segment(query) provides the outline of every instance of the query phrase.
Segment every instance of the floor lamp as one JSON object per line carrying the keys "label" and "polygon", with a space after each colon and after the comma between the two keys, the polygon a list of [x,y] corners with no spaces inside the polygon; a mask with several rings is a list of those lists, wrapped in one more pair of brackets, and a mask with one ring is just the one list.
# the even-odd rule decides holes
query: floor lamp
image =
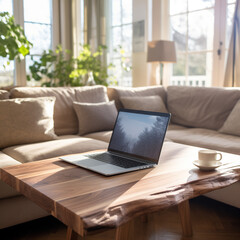
{"label": "floor lamp", "polygon": [[147,58],[147,62],[159,62],[160,64],[160,85],[164,84],[163,83],[163,79],[164,63],[172,63],[176,62],[176,54],[175,43],[172,41],[160,40],[156,40],[158,41],[154,41],[148,42]]}

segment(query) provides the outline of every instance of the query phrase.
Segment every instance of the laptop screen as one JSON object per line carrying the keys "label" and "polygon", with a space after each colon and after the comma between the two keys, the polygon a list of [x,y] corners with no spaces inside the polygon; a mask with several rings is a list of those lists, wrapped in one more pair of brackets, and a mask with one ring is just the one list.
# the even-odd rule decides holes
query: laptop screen
{"label": "laptop screen", "polygon": [[123,109],[125,110],[120,110],[116,121],[114,129],[109,146],[108,150],[113,152],[124,153],[131,156],[141,158],[145,160],[150,160],[151,162],[158,163],[159,158],[162,146],[169,121],[171,115],[167,113],[160,113],[140,111],[130,110]]}

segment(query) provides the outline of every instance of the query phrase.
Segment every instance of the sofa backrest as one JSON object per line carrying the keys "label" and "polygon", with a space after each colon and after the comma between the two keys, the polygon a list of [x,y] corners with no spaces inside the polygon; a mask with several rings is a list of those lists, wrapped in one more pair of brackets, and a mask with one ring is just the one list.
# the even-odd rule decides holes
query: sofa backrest
{"label": "sofa backrest", "polygon": [[107,93],[110,101],[113,100],[115,101],[116,106],[118,110],[122,108],[123,108],[123,106],[120,100],[121,97],[137,97],[135,96],[141,97],[157,95],[161,97],[166,105],[166,99],[167,95],[165,89],[161,86],[149,86],[147,87],[108,87],[107,89]]}
{"label": "sofa backrest", "polygon": [[106,87],[100,86],[95,86],[91,87],[63,87],[55,88],[33,87],[20,87],[12,89],[10,93],[11,93],[10,98],[28,98],[41,97],[54,96],[56,99],[54,110],[54,127],[56,135],[61,135],[74,134],[78,133],[78,119],[73,107],[73,101],[82,102],[94,103],[101,102],[105,102],[109,100],[106,93]]}
{"label": "sofa backrest", "polygon": [[9,94],[9,92],[4,90],[0,90],[0,100],[9,99],[10,92]]}
{"label": "sofa backrest", "polygon": [[217,130],[221,127],[235,105],[240,98],[240,89],[232,88],[199,87],[175,86],[169,86],[167,89],[167,106],[169,111],[172,115],[171,119],[173,123],[183,125],[188,127],[192,127],[205,128],[210,129]]}

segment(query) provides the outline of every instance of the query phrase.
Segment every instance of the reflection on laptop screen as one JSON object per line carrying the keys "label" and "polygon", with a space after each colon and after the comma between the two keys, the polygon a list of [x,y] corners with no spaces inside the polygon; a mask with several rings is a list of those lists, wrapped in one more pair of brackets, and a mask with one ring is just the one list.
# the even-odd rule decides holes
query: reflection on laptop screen
{"label": "reflection on laptop screen", "polygon": [[168,126],[169,116],[162,115],[150,115],[142,113],[136,113],[120,111],[117,119],[111,140],[109,147],[109,151],[110,150],[126,153],[146,158],[153,160],[157,162],[158,161],[164,139],[167,126]]}

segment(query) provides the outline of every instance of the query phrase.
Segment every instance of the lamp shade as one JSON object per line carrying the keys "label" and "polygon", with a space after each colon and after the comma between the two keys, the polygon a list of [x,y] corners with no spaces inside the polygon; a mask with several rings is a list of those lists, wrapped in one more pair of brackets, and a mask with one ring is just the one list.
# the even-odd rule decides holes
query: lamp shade
{"label": "lamp shade", "polygon": [[154,41],[148,42],[147,61],[148,62],[163,62],[161,63],[168,62],[176,62],[176,53],[175,44],[173,41],[157,40],[158,41]]}

